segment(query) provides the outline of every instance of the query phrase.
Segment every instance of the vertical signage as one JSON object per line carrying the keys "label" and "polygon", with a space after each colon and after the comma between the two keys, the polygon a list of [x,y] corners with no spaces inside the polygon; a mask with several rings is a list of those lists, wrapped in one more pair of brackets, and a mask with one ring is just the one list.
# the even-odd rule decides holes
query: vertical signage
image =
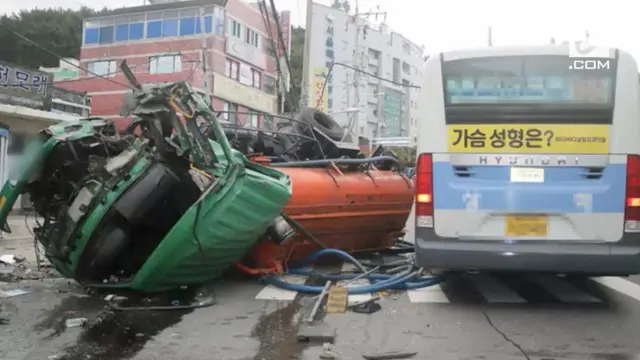
{"label": "vertical signage", "polygon": [[382,107],[385,127],[385,136],[393,137],[397,137],[401,136],[402,108],[403,93],[399,91],[386,87],[384,87],[384,99]]}
{"label": "vertical signage", "polygon": [[311,89],[310,93],[312,93],[310,106],[318,109],[324,112],[327,112],[327,103],[328,90],[325,85],[328,68],[324,67],[313,68],[313,71],[311,85]]}

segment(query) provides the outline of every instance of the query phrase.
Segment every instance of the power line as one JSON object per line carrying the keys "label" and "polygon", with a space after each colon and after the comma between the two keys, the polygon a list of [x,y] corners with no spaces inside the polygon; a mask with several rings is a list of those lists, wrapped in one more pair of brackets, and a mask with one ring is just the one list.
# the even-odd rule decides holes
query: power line
{"label": "power line", "polygon": [[[281,30],[279,18],[274,0],[270,0],[270,3],[274,18],[276,26],[276,31],[278,35],[279,42],[284,52],[283,56],[285,60],[290,77],[292,72],[292,70],[289,57],[286,51],[287,46],[284,42],[284,38]],[[267,15],[268,17],[268,12]]]}
{"label": "power line", "polygon": [[[357,72],[391,84],[407,88],[413,88],[420,89],[421,87],[416,85],[408,84],[401,83],[386,79],[374,74],[365,71],[344,63],[338,62],[332,62],[326,74],[325,79],[327,79],[331,76],[334,66],[337,65],[353,70]],[[317,108],[319,107],[322,100],[323,100],[325,88],[326,88],[328,81],[324,81],[323,87],[321,92],[321,96],[318,100],[315,106]]]}
{"label": "power line", "polygon": [[[265,0],[262,0],[259,6],[264,25],[265,25],[276,62],[279,78],[282,79],[283,77],[281,64],[278,55],[278,47],[275,42],[271,26],[271,21]],[[288,104],[291,110],[295,112],[295,106],[291,98],[291,92],[288,91],[282,80],[279,85],[280,86],[284,87],[283,92],[284,101]],[[284,41],[282,41],[283,45],[282,47],[285,51],[284,56],[287,63],[290,84],[293,89],[295,87],[293,83],[291,67],[289,63],[288,56],[286,53],[286,48],[284,45]],[[279,28],[279,24],[276,22],[277,31],[281,36],[281,32]]]}
{"label": "power line", "polygon": [[30,44],[35,46],[45,52],[52,56],[57,58],[61,61],[86,72],[97,77],[100,77],[115,84],[129,88],[132,87],[108,78],[77,65],[72,62],[67,60],[61,56],[32,40],[23,35],[16,31],[6,24],[0,20],[0,25],[1,25],[14,35]]}

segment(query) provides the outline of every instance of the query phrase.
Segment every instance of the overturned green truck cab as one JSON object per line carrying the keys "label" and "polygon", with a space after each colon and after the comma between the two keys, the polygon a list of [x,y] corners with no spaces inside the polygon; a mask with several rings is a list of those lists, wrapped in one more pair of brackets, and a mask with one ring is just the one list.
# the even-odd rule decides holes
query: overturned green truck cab
{"label": "overturned green truck cab", "polygon": [[[144,110],[150,97],[138,96],[139,123],[143,129],[143,136],[119,135],[113,122],[98,117],[57,124],[43,130],[26,155],[23,168],[13,182],[7,182],[0,194],[0,222],[5,232],[10,232],[6,219],[19,194],[28,193],[37,214],[43,218],[42,225],[34,230],[36,238],[46,249],[46,256],[59,272],[87,286],[128,288],[146,292],[162,291],[181,286],[199,284],[215,278],[245,255],[248,249],[272,226],[291,196],[291,185],[288,176],[278,170],[253,163],[231,148],[212,111],[185,83],[167,85],[156,92],[154,102],[167,105],[161,112]],[[196,119],[216,135],[216,141],[208,140],[200,131]],[[177,99],[169,103],[169,92]]]}

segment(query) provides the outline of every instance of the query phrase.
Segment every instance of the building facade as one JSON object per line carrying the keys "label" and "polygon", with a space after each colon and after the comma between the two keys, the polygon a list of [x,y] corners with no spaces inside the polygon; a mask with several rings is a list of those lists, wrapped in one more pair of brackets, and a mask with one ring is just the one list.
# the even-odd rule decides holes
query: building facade
{"label": "building facade", "polygon": [[[370,138],[389,137],[415,137],[417,116],[420,106],[417,100],[420,90],[409,86],[414,85],[419,86],[421,82],[424,48],[413,43],[400,34],[391,31],[383,24],[375,25],[368,22],[366,18],[351,15],[342,10],[314,3],[311,38],[310,77],[310,103],[330,112],[344,127],[351,128],[354,135]],[[354,66],[374,76],[363,74],[357,75],[355,70],[334,64],[330,77],[326,77],[332,62],[343,63]],[[355,116],[358,120],[358,125],[353,122]],[[328,86],[323,86],[326,80]]]}
{"label": "building facade", "polygon": [[[270,115],[276,114],[278,109],[278,74],[275,56],[289,50],[289,46],[274,48],[268,34],[275,34],[276,26],[271,15],[271,24],[265,21],[257,4],[251,4],[238,0],[194,0],[190,1],[166,1],[145,6],[129,7],[115,10],[98,18],[91,18],[84,21],[80,65],[89,71],[76,81],[63,82],[58,86],[77,91],[86,91],[92,97],[92,115],[119,118],[118,124],[122,127],[126,126],[129,119],[118,117],[124,94],[129,91],[126,80],[119,69],[119,64],[125,59],[142,84],[155,84],[185,80],[204,94],[209,90],[215,111],[248,112],[253,114],[222,114],[225,119],[238,124],[260,127],[273,120]],[[282,23],[290,24],[288,11],[279,14]],[[281,29],[286,38],[290,38],[290,27]]]}
{"label": "building facade", "polygon": [[80,64],[78,60],[73,58],[64,58],[59,61],[59,67],[52,68],[40,67],[40,71],[46,72],[52,74],[54,82],[62,81],[71,80],[78,78],[81,74],[79,67]]}

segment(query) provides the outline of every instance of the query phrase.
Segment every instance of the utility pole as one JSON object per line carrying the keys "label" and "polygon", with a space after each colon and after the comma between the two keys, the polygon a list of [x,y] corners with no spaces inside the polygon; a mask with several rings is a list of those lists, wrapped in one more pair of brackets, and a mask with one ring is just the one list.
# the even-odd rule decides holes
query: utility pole
{"label": "utility pole", "polygon": [[310,83],[311,85],[310,76],[311,76],[310,71],[311,44],[312,36],[313,8],[313,0],[306,0],[306,18],[305,39],[303,57],[303,63],[301,80],[301,86],[300,109],[302,109],[310,104]]}
{"label": "utility pole", "polygon": [[[354,16],[355,28],[355,38],[354,45],[353,58],[352,62],[356,69],[360,70],[361,68],[360,64],[363,57],[360,51],[360,33],[359,10],[359,4],[358,0],[355,0],[355,12]],[[361,75],[359,71],[355,71],[354,76],[354,85],[355,103],[357,108],[361,108],[360,99],[360,75]],[[354,141],[358,144],[359,142],[360,132],[359,111],[353,114],[354,118],[355,131],[354,132]]]}
{"label": "utility pole", "polygon": [[[201,67],[203,74],[205,92],[206,96],[206,100],[207,104],[212,105],[212,100],[211,98],[209,76],[207,69],[207,55],[206,57],[207,49],[207,34],[205,26],[205,7],[200,7],[199,14],[200,19],[201,37]],[[212,28],[213,26],[213,19],[212,17]]]}
{"label": "utility pole", "polygon": [[[353,17],[355,24],[355,37],[352,61],[353,66],[358,70],[362,70],[364,66],[364,53],[361,52],[360,45],[361,34],[360,33],[361,25],[359,20],[361,16],[365,16],[376,15],[374,16],[382,15],[386,17],[386,12],[371,12],[359,13],[359,4],[358,0],[355,0],[355,13]],[[354,88],[355,106],[359,108],[361,107],[360,100],[360,83],[361,73],[358,71],[354,71]],[[355,131],[354,132],[355,137],[354,141],[358,144],[360,133],[359,111],[352,115],[354,116]],[[380,114],[377,115],[377,129],[379,126]],[[365,34],[363,30],[362,38],[364,39]]]}

